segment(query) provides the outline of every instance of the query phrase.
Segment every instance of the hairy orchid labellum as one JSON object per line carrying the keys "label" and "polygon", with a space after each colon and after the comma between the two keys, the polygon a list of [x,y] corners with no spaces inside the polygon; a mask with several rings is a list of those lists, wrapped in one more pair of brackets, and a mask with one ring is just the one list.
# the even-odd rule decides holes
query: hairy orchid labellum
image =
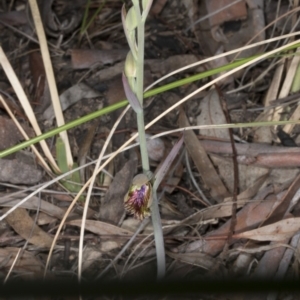
{"label": "hairy orchid labellum", "polygon": [[130,188],[128,192],[124,198],[124,203],[125,209],[128,213],[133,214],[137,218],[141,220],[150,215],[150,207],[152,203],[152,186],[148,178],[145,174],[139,174],[134,177]]}

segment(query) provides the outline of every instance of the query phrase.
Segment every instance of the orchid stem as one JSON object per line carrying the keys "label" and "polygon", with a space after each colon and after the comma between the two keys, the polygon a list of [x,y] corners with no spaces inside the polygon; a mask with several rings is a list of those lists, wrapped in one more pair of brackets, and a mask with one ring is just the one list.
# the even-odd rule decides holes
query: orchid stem
{"label": "orchid stem", "polygon": [[157,264],[157,279],[159,280],[164,278],[165,274],[166,266],[165,255],[164,240],[163,233],[160,216],[158,203],[157,192],[156,190],[153,190],[153,201],[151,209],[151,216],[153,225],[155,244],[156,248]]}
{"label": "orchid stem", "polygon": [[[145,20],[142,20],[139,1],[133,0],[133,5],[134,5],[137,16],[137,43],[138,47],[137,56],[136,83],[136,88],[135,92],[138,99],[143,108],[144,88],[144,40],[145,24]],[[157,278],[162,279],[165,275],[166,264],[165,261],[165,256],[164,241],[163,234],[159,209],[156,188],[153,191],[153,200],[151,210],[151,214],[153,226],[155,243],[156,248],[157,266]],[[150,170],[149,160],[146,141],[145,127],[144,120],[144,111],[142,110],[141,112],[137,112],[137,123],[139,136],[141,156],[143,172],[148,177],[149,181],[152,180],[152,174]]]}
{"label": "orchid stem", "polygon": [[[143,21],[139,19],[138,24],[138,57],[136,87],[136,95],[142,107],[143,107],[144,89],[144,35],[145,25]],[[140,145],[142,164],[144,174],[149,175],[150,168],[149,163],[148,150],[147,152],[144,118],[144,111],[137,113],[137,122],[139,135]]]}

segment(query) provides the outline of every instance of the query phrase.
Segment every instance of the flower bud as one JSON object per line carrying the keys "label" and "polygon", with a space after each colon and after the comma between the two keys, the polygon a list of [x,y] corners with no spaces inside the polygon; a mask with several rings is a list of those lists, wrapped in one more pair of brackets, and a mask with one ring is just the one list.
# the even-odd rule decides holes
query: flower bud
{"label": "flower bud", "polygon": [[132,31],[136,29],[137,27],[137,21],[136,12],[134,8],[135,7],[131,7],[128,12],[126,16],[125,23],[126,21],[126,29],[130,31]]}
{"label": "flower bud", "polygon": [[124,71],[125,69],[125,74],[128,79],[134,77],[135,79],[137,70],[136,63],[136,62],[133,56],[131,51],[129,51],[126,58],[125,62]]}

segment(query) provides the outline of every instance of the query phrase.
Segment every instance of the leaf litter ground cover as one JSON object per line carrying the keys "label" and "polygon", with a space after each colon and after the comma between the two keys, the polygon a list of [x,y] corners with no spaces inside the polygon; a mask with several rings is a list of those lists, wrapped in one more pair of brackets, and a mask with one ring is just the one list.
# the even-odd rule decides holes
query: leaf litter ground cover
{"label": "leaf litter ground cover", "polygon": [[[226,129],[204,129],[184,132],[184,145],[161,184],[158,192],[166,252],[167,274],[168,278],[246,277],[264,276],[271,278],[282,278],[296,275],[299,268],[297,255],[299,238],[299,171],[298,125],[280,126]],[[84,248],[78,247],[85,193],[72,210],[65,223],[53,251],[47,275],[62,276],[76,276],[78,265],[78,253],[82,250],[82,278],[102,276],[113,278],[135,278],[155,276],[156,272],[153,229],[148,219],[141,221],[125,213],[123,202],[133,178],[141,169],[140,154],[136,147],[117,155],[96,178],[85,224]],[[58,91],[66,123],[125,99],[121,76],[128,48],[121,23],[121,3],[107,0],[100,10],[97,2],[74,1],[71,8],[68,1],[47,1],[39,7],[48,43]],[[146,26],[145,51],[145,87],[170,72],[209,57],[252,43],[297,31],[297,8],[289,7],[289,3],[273,1],[264,3],[227,1],[169,2],[156,0],[153,4]],[[218,82],[218,88],[213,87],[199,93],[183,105],[173,110],[147,131],[149,136],[187,126],[286,120],[299,118],[297,77],[299,56],[291,54],[269,57]],[[69,192],[65,181],[52,185],[23,204],[1,222],[1,277],[37,277],[44,273],[48,254],[56,231],[76,192]],[[53,108],[44,66],[28,5],[25,1],[16,1],[13,6],[3,5],[0,16],[2,47],[28,98],[43,133],[55,127]],[[2,215],[23,199],[41,184],[53,178],[53,174],[39,165],[39,161],[29,148],[0,160],[1,208]],[[73,159],[79,167],[96,160],[112,128],[121,113],[121,109],[71,129],[68,133]],[[204,79],[144,100],[144,110],[146,124],[210,79]],[[231,56],[220,58],[169,78],[164,83],[220,66],[237,59],[272,50],[290,41],[280,40],[276,44],[266,44]],[[0,77],[1,95],[30,138],[35,134],[13,88],[2,71]],[[115,151],[137,131],[135,112],[130,109],[121,120],[107,147],[105,155]],[[151,169],[155,173],[178,138],[178,132],[154,140],[147,145]],[[5,108],[1,106],[1,151],[24,139],[7,113]],[[92,164],[81,169],[75,182],[80,186],[90,178],[94,168]],[[53,157],[58,161],[57,137],[46,140]],[[123,254],[118,254],[134,234],[135,238]],[[67,180],[74,186],[74,178],[69,176]]]}

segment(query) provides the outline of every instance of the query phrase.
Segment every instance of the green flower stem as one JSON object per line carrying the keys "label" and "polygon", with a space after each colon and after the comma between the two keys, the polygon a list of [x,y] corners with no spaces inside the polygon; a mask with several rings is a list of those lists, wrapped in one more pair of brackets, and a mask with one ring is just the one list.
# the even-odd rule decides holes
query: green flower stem
{"label": "green flower stem", "polygon": [[157,191],[153,189],[153,202],[151,208],[151,215],[153,227],[155,243],[156,248],[157,264],[157,279],[163,279],[165,275],[166,266],[165,255],[164,240],[159,209],[157,195]]}
{"label": "green flower stem", "polygon": [[[153,225],[157,262],[157,279],[162,279],[165,275],[166,264],[165,261],[165,254],[164,241],[157,196],[157,191],[153,189],[153,201],[151,207],[151,216]],[[140,12],[139,1],[133,0],[133,2],[138,18],[137,34],[138,38],[138,50],[136,81],[136,95],[142,107],[143,107],[144,91],[144,43],[145,21],[142,20],[140,16],[141,14]],[[137,113],[137,123],[139,135],[140,147],[142,161],[143,173],[148,176],[148,179],[151,180],[151,174],[150,170],[148,153],[147,149],[145,129],[144,118],[144,111],[140,111],[142,112]]]}
{"label": "green flower stem", "polygon": [[141,156],[143,171],[144,174],[148,176],[150,171],[149,161],[147,148],[145,132],[144,117],[143,110],[141,113],[137,113],[137,123],[139,136],[140,146]]}
{"label": "green flower stem", "polygon": [[[138,22],[138,56],[136,86],[136,95],[142,107],[143,107],[144,91],[144,34],[145,24],[140,19]],[[149,164],[149,160],[147,148],[145,131],[144,116],[143,110],[141,113],[137,113],[137,123],[139,135],[140,147],[142,163],[143,170],[144,174],[149,175],[150,168]],[[139,3],[136,4],[139,5]]]}

